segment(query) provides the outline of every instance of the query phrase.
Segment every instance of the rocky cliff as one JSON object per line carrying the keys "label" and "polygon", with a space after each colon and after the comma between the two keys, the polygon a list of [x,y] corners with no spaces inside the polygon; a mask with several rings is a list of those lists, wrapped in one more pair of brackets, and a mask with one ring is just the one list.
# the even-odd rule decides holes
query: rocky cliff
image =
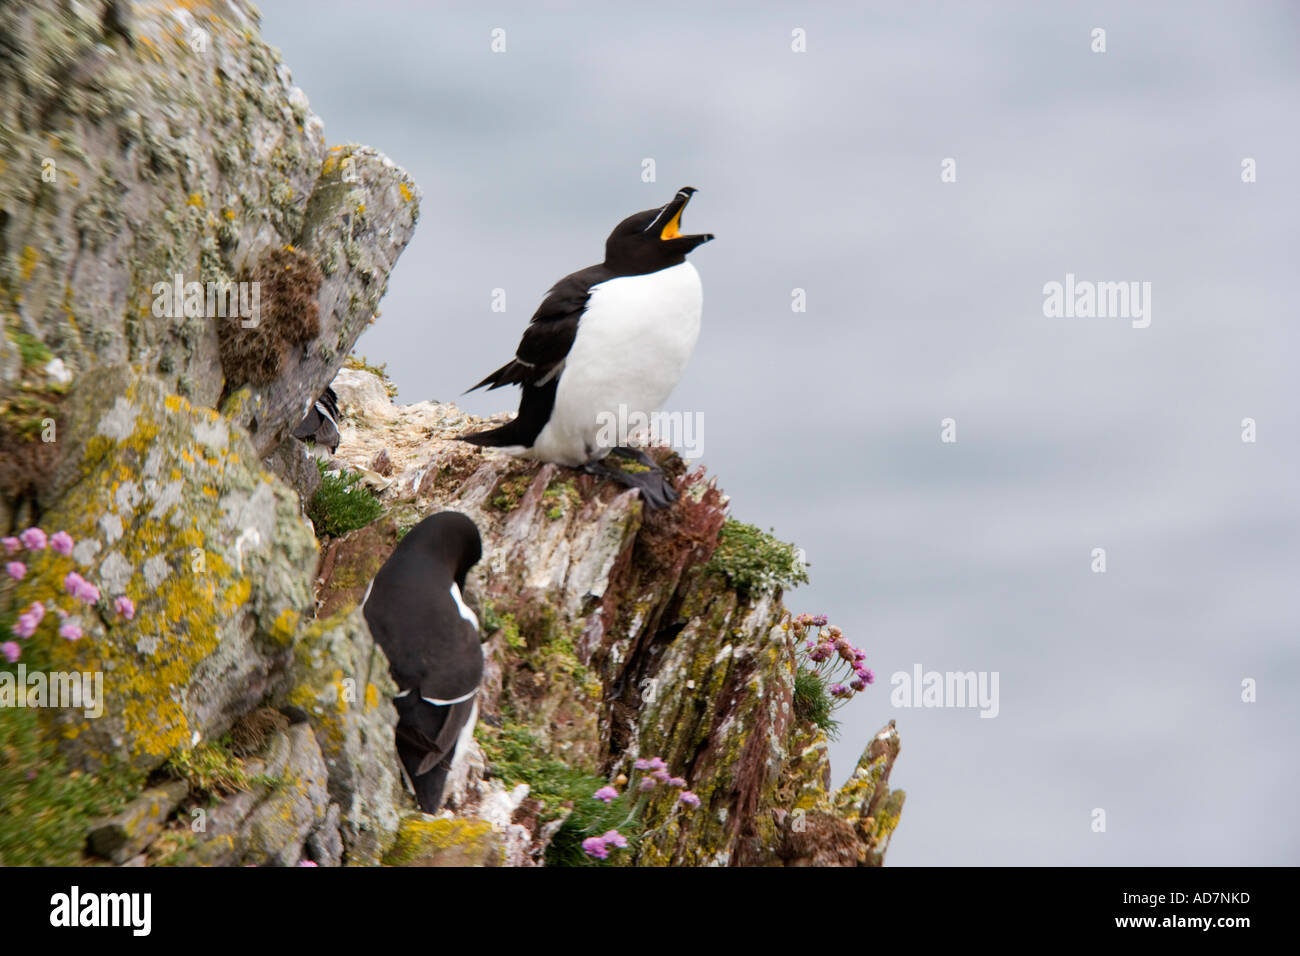
{"label": "rocky cliff", "polygon": [[[332,146],[275,52],[258,38],[255,10],[239,0],[183,4],[38,2],[0,9],[0,532],[39,527],[61,539],[10,538],[0,598],[4,672],[102,674],[102,713],[40,700],[27,685],[0,708],[0,863],[514,864],[598,863],[580,841],[614,828],[630,838],[604,864],[879,865],[903,802],[887,785],[899,741],[892,725],[868,742],[849,782],[832,787],[824,729],[797,697],[797,628],[782,604],[782,587],[799,578],[791,548],[730,522],[716,483],[665,455],[682,499],[666,512],[646,513],[634,493],[563,468],[520,461],[454,440],[477,421],[449,404],[396,405],[382,376],[344,361],[374,314],[393,265],[417,224],[420,191],[399,167],[367,147]],[[466,590],[484,625],[489,676],[474,746],[460,763],[442,816],[421,816],[404,790],[392,746],[391,682],[357,607],[368,581],[400,536],[427,513],[462,510],[481,527],[485,553]],[[331,380],[340,396],[343,442],[322,475],[305,446],[285,436]],[[645,786],[659,765],[682,785]]]}

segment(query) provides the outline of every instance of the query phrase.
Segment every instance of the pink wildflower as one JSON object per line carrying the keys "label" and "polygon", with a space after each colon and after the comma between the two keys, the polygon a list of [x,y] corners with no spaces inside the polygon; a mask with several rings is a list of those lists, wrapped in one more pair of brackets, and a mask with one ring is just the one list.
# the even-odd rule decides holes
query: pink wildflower
{"label": "pink wildflower", "polygon": [[74,547],[74,539],[65,531],[59,531],[50,537],[49,542],[51,548],[56,552],[62,555],[67,556],[71,555]]}

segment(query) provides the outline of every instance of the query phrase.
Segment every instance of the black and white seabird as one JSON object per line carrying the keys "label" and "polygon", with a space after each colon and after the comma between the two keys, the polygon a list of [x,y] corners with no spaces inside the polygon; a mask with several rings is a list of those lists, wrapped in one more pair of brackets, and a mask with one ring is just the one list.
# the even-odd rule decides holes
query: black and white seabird
{"label": "black and white seabird", "polygon": [[465,603],[462,593],[467,572],[482,557],[481,535],[473,521],[461,513],[447,511],[425,518],[403,537],[371,583],[363,600],[363,614],[374,638],[388,657],[390,670],[399,691],[394,701],[397,712],[396,749],[422,811],[434,814],[442,804],[444,788],[455,757],[469,746],[477,716],[477,697],[484,666],[477,616]]}
{"label": "black and white seabird", "polygon": [[[686,254],[714,238],[712,234],[683,235],[680,230],[682,213],[696,189],[681,188],[670,203],[625,218],[606,239],[605,261],[566,276],[553,286],[524,333],[514,359],[488,376],[469,391],[487,386],[489,390],[515,384],[523,386],[517,418],[502,427],[463,436],[463,441],[502,448],[511,453],[604,474],[640,491],[650,508],[667,507],[677,496],[654,461],[640,449],[610,447],[598,439],[609,420],[629,420],[634,412],[647,415],[661,408],[686,368],[700,331],[702,281]],[[650,470],[626,471],[603,461],[611,452],[635,460]],[[620,405],[629,418],[619,419]]]}
{"label": "black and white seabird", "polygon": [[328,386],[294,431],[293,437],[303,441],[312,440],[318,445],[328,448],[331,454],[335,453],[340,442],[338,426],[339,412],[336,393]]}

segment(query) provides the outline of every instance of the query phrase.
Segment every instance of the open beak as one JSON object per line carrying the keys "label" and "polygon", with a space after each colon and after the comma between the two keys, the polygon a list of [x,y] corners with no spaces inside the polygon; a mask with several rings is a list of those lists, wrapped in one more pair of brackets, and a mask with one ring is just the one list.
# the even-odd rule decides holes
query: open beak
{"label": "open beak", "polygon": [[648,231],[659,229],[659,239],[666,241],[681,238],[697,239],[701,243],[713,238],[712,234],[689,236],[684,236],[681,232],[681,220],[683,212],[691,197],[697,190],[692,187],[683,187],[677,193],[672,201],[666,205],[648,227]]}

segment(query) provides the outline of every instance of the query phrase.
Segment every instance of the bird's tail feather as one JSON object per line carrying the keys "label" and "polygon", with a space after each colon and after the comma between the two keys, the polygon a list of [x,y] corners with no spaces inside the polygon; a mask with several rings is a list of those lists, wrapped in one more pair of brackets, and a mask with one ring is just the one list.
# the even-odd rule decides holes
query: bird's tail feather
{"label": "bird's tail feather", "polygon": [[524,384],[523,375],[526,367],[514,359],[490,374],[477,384],[466,390],[465,394],[486,387],[490,390],[513,384]]}

